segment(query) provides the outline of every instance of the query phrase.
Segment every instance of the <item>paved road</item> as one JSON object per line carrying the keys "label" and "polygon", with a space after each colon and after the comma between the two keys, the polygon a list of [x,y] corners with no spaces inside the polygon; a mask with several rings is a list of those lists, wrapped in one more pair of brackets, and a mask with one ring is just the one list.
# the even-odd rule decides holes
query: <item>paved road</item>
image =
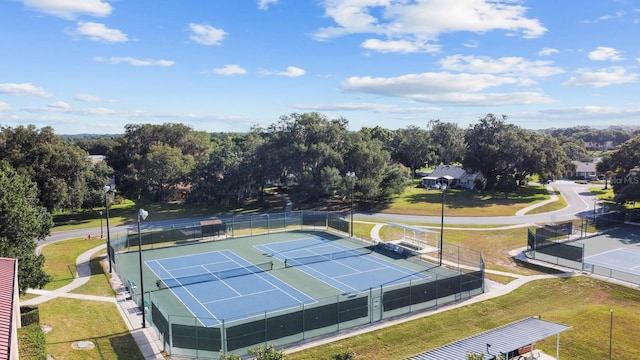
{"label": "paved road", "polygon": [[[444,223],[448,225],[481,225],[485,224],[506,225],[544,223],[566,221],[593,215],[596,197],[589,192],[588,188],[594,186],[589,184],[577,184],[572,181],[554,181],[551,186],[557,189],[569,205],[563,209],[547,213],[524,215],[485,217],[461,217],[447,216],[445,211]],[[441,216],[426,216],[373,213],[355,213],[354,216],[364,220],[371,219],[390,221],[405,222],[440,223]],[[89,233],[93,236],[99,236],[101,228],[89,228],[91,229],[70,230],[53,232],[46,240],[39,242],[40,246],[53,242],[76,237],[86,237]],[[208,220],[215,217],[203,217],[159,221],[146,221],[141,223],[142,228],[177,226],[196,224],[203,220]],[[129,230],[136,231],[137,223],[110,227],[110,235],[114,235]],[[150,214],[149,220],[153,219],[153,214]],[[106,239],[106,229],[104,235]]]}

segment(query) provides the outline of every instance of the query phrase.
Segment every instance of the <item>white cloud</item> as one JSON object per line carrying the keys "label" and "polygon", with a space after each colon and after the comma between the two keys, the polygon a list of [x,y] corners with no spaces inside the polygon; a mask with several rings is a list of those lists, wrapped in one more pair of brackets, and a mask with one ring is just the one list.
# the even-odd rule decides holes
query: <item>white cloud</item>
{"label": "white cloud", "polygon": [[75,19],[76,17],[86,15],[86,16],[103,17],[107,16],[112,13],[112,8],[108,2],[100,0],[23,0],[24,5],[30,9],[63,18],[68,19]]}
{"label": "white cloud", "polygon": [[522,76],[545,77],[559,74],[564,72],[561,68],[552,66],[552,62],[548,61],[528,61],[521,57],[504,57],[496,59],[482,56],[469,56],[456,55],[446,57],[440,60],[440,64],[443,69],[461,72],[500,74],[506,74],[512,76]]}
{"label": "white cloud", "polygon": [[343,35],[368,33],[381,35],[388,41],[406,40],[410,42],[420,42],[435,41],[440,34],[459,32],[483,33],[495,30],[503,30],[512,33],[521,33],[524,38],[536,38],[548,31],[539,21],[525,16],[526,8],[513,1],[507,0],[442,0],[420,1],[392,0],[324,0],[325,15],[333,20],[337,25],[319,29],[313,35],[318,40],[325,40]]}
{"label": "white cloud", "polygon": [[389,78],[353,77],[346,79],[342,84],[343,88],[348,91],[395,97],[402,97],[421,102],[481,106],[544,103],[553,102],[550,98],[540,93],[530,92],[498,93],[481,93],[479,92],[497,86],[518,84],[520,80],[514,77],[495,76],[488,74],[454,74],[446,72],[431,72],[419,74],[410,74]]}
{"label": "white cloud", "polygon": [[302,76],[306,74],[306,71],[300,68],[293,66],[289,66],[286,71],[274,73],[277,75],[289,77],[297,77]]}
{"label": "white cloud", "polygon": [[468,48],[477,48],[481,45],[480,44],[478,41],[474,40],[469,40],[464,44],[462,45]]}
{"label": "white cloud", "polygon": [[124,33],[117,29],[111,29],[107,28],[104,24],[92,22],[79,22],[76,29],[75,33],[81,35],[89,37],[93,41],[112,43],[128,42],[128,36]]}
{"label": "white cloud", "polygon": [[154,66],[169,67],[174,65],[174,61],[167,60],[161,59],[160,60],[146,59],[142,60],[131,57],[110,57],[112,58],[95,57],[94,60],[98,62],[106,62],[110,64],[128,63],[133,66]]}
{"label": "white cloud", "polygon": [[104,108],[74,108],[66,102],[60,101],[45,106],[35,107],[26,107],[21,110],[23,110],[32,113],[48,113],[65,114],[77,116],[99,116],[119,114],[114,111],[110,109]]}
{"label": "white cloud", "polygon": [[237,65],[233,64],[229,64],[225,65],[221,68],[213,69],[212,72],[219,75],[225,75],[229,76],[234,75],[242,75],[247,74],[247,70]]}
{"label": "white cloud", "polygon": [[29,83],[15,84],[17,83],[7,83],[3,84],[0,84],[0,94],[11,95],[29,95],[41,97],[51,97],[52,95],[48,93],[41,88],[34,86]]}
{"label": "white cloud", "polygon": [[220,45],[222,41],[228,34],[224,31],[222,29],[218,29],[210,25],[204,24],[200,24],[190,23],[189,28],[191,32],[190,39],[200,44],[207,45]]}
{"label": "white cloud", "polygon": [[619,120],[627,121],[631,119],[636,120],[640,115],[640,107],[636,104],[634,105],[622,105],[614,107],[608,106],[596,106],[590,105],[574,107],[558,108],[554,108],[540,111],[540,113],[546,117],[550,117],[553,121],[573,119],[581,121],[581,122],[594,120],[601,123],[604,118],[611,120]]}
{"label": "white cloud", "polygon": [[627,73],[623,67],[613,66],[612,67],[604,68],[597,71],[590,71],[583,69],[577,69],[577,76],[573,76],[566,82],[562,85],[568,86],[581,87],[591,87],[600,88],[606,86],[638,82],[638,74],[634,73]]}
{"label": "white cloud", "polygon": [[405,108],[391,104],[367,103],[341,103],[339,104],[293,104],[294,108],[302,110],[322,112],[327,111],[371,111],[375,113],[390,114],[405,114],[428,113],[441,110],[439,107],[409,107]]}
{"label": "white cloud", "polygon": [[538,52],[538,55],[541,56],[549,56],[554,54],[559,53],[559,50],[552,48],[544,48]]}
{"label": "white cloud", "polygon": [[61,101],[60,101],[48,105],[49,108],[54,109],[59,109],[63,110],[70,109],[71,107],[68,103]]}
{"label": "white cloud", "polygon": [[620,55],[619,51],[613,48],[600,46],[595,50],[589,53],[588,57],[592,60],[597,61],[604,61],[606,60],[615,61],[624,60]]}
{"label": "white cloud", "polygon": [[0,101],[0,112],[3,111],[10,111],[12,109],[10,105],[6,103]]}
{"label": "white cloud", "polygon": [[268,7],[272,4],[277,4],[278,2],[278,0],[259,0],[258,3],[258,8],[262,10],[268,10]]}
{"label": "white cloud", "polygon": [[383,53],[389,53],[393,52],[398,53],[412,53],[423,52],[432,53],[439,52],[442,46],[438,45],[425,43],[421,43],[416,41],[402,40],[387,40],[369,39],[360,44],[363,48]]}
{"label": "white cloud", "polygon": [[87,94],[79,94],[74,97],[75,100],[83,102],[100,102],[104,100],[100,97],[95,95]]}

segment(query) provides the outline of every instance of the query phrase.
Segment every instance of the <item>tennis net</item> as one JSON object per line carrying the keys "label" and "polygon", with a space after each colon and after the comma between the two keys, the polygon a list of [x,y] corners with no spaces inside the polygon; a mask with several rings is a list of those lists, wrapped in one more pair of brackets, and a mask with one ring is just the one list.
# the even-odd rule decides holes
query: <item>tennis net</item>
{"label": "tennis net", "polygon": [[244,267],[239,267],[190,275],[186,276],[161,279],[156,281],[157,288],[168,288],[215,281],[236,277],[254,274],[272,270],[273,268],[273,261],[265,262],[264,263],[254,264]]}
{"label": "tennis net", "polygon": [[373,246],[366,246],[368,247],[355,248],[331,253],[319,254],[308,256],[293,258],[289,258],[285,259],[285,267],[290,267],[306,265],[321,262],[332,261],[345,258],[356,257],[365,255],[370,254],[373,250]]}

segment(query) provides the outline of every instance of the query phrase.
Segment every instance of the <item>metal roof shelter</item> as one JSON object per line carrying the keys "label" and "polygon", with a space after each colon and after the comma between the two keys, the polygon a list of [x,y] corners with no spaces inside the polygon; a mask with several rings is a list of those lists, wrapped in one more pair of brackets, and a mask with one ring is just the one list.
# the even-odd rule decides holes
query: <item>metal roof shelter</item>
{"label": "metal roof shelter", "polygon": [[555,335],[557,336],[556,355],[557,359],[559,356],[559,334],[570,329],[572,327],[543,320],[537,317],[531,317],[514,322],[471,337],[410,357],[404,360],[466,360],[468,353],[472,352],[485,354],[489,355],[489,359],[498,354],[509,354],[522,348],[531,347],[537,342]]}

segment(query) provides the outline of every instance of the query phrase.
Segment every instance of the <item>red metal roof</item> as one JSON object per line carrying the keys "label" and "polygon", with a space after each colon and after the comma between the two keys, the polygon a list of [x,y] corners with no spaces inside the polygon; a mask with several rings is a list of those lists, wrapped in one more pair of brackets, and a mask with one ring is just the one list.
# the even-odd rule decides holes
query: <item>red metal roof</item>
{"label": "red metal roof", "polygon": [[[12,317],[14,313],[14,301],[18,301],[14,297],[16,284],[14,282],[16,275],[16,259],[4,258],[0,258],[0,360],[8,360],[10,355],[10,350],[13,322]],[[17,348],[12,351],[17,351]]]}

